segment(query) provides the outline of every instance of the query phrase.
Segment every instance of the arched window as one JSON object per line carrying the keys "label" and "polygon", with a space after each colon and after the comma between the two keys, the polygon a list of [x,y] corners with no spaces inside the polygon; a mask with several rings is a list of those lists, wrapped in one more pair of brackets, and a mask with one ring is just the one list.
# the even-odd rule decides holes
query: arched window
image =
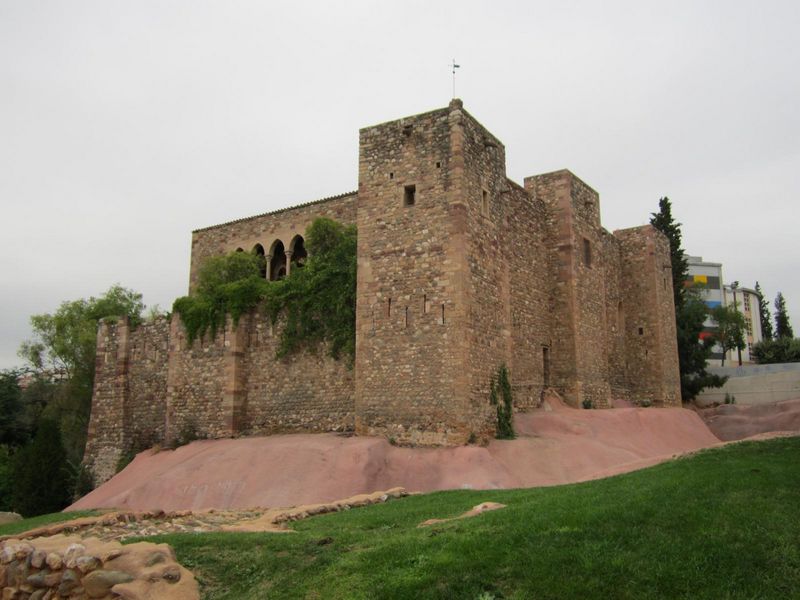
{"label": "arched window", "polygon": [[237,248],[236,248],[235,252],[239,253],[240,252],[244,252],[243,248],[239,247]]}
{"label": "arched window", "polygon": [[263,247],[259,242],[252,248],[252,253],[258,257],[259,261],[260,275],[265,278],[267,273],[265,256],[265,252]]}
{"label": "arched window", "polygon": [[303,267],[307,259],[307,252],[304,245],[304,238],[297,234],[292,240],[290,244],[291,260],[292,268],[296,267]]}
{"label": "arched window", "polygon": [[286,257],[284,243],[280,240],[276,240],[272,245],[270,253],[271,257],[269,273],[269,279],[273,281],[285,278],[287,269],[286,268]]}

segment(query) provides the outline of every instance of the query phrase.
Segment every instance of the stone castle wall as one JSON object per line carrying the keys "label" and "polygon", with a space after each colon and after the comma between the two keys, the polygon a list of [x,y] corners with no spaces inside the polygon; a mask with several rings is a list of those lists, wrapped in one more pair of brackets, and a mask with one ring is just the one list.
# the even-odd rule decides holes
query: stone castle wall
{"label": "stone castle wall", "polygon": [[321,355],[302,354],[276,360],[278,337],[273,325],[257,311],[190,345],[178,317],[137,328],[103,323],[98,333],[97,374],[86,460],[102,478],[111,474],[119,456],[152,440],[166,444],[191,432],[209,438],[292,431],[346,431],[390,437],[403,444],[459,444],[494,434],[494,408],[488,404],[490,382],[501,363],[508,366],[518,409],[537,406],[545,389],[552,386],[573,406],[609,407],[615,399],[675,406],[680,400],[668,240],[649,225],[610,233],[601,226],[598,193],[567,170],[525,178],[523,187],[506,178],[504,146],[455,100],[446,108],[360,130],[359,191],[193,232],[190,290],[196,285],[198,269],[206,258],[237,250],[265,253],[265,278],[278,278],[298,264],[306,227],[319,215],[358,226],[355,370]]}
{"label": "stone castle wall", "polygon": [[189,344],[178,315],[132,328],[126,322],[101,324],[98,334],[97,370],[85,460],[99,484],[113,475],[121,458],[155,445],[167,446],[194,438],[212,438],[299,431],[353,431],[354,373],[343,363],[324,356],[305,353],[277,360],[279,325],[273,327],[267,317],[255,312],[241,318],[236,327],[229,318],[223,330]]}

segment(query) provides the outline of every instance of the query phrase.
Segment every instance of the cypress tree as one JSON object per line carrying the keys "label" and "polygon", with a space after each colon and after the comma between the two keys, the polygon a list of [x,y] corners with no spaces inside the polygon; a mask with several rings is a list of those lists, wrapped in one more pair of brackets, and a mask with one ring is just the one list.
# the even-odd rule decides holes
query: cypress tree
{"label": "cypress tree", "polygon": [[695,398],[702,389],[708,387],[720,387],[725,380],[706,371],[707,361],[711,354],[711,344],[699,342],[699,335],[702,331],[707,312],[706,306],[697,294],[686,289],[685,282],[688,278],[688,261],[681,246],[682,241],[681,224],[674,221],[668,196],[659,199],[659,212],[651,215],[650,224],[666,235],[669,241],[672,272],[679,365],[682,401],[687,402]]}
{"label": "cypress tree", "polygon": [[790,324],[788,315],[785,304],[785,300],[781,292],[778,293],[775,299],[775,335],[776,339],[787,338],[793,338],[793,330]]}
{"label": "cypress tree", "polygon": [[26,517],[60,511],[70,503],[72,482],[67,466],[65,450],[63,444],[60,428],[57,422],[49,419],[43,419],[39,422],[36,434],[32,442],[15,453],[13,460],[13,502],[16,510]]}
{"label": "cypress tree", "polygon": [[756,281],[755,290],[759,298],[759,314],[763,340],[771,340],[773,337],[773,329],[771,321],[771,317],[768,304],[764,297],[760,287],[759,282]]}
{"label": "cypress tree", "polygon": [[671,210],[671,201],[665,196],[659,200],[659,212],[651,214],[650,224],[666,235],[669,241],[672,272],[674,301],[676,313],[682,308],[686,297],[685,282],[688,278],[688,261],[681,246],[682,242],[681,224],[674,221]]}

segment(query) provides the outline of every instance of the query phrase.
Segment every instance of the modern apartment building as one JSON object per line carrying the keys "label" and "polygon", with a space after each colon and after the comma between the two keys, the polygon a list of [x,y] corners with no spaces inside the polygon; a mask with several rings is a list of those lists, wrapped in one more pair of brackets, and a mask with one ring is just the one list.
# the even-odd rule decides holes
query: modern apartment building
{"label": "modern apartment building", "polygon": [[[758,309],[759,297],[753,289],[739,286],[738,282],[724,283],[721,263],[704,261],[702,257],[688,256],[689,278],[686,285],[695,288],[709,309],[721,306],[735,306],[744,316],[746,328],[746,348],[741,351],[741,360],[743,364],[752,363],[751,352],[752,346],[763,339]],[[704,323],[704,329],[700,336],[701,340],[711,336],[716,329],[716,324],[709,316]],[[722,351],[720,345],[715,345],[709,363],[714,366],[722,364]],[[739,361],[739,352],[735,350],[726,352],[725,365],[737,365]]]}

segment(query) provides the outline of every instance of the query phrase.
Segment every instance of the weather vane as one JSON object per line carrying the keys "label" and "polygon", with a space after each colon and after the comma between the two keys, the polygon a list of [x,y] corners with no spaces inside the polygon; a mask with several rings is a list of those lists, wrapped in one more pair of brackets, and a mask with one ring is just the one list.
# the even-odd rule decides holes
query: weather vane
{"label": "weather vane", "polygon": [[451,65],[452,69],[453,85],[453,98],[457,97],[456,96],[455,89],[455,79],[456,69],[461,67],[458,63],[457,65],[454,58]]}

